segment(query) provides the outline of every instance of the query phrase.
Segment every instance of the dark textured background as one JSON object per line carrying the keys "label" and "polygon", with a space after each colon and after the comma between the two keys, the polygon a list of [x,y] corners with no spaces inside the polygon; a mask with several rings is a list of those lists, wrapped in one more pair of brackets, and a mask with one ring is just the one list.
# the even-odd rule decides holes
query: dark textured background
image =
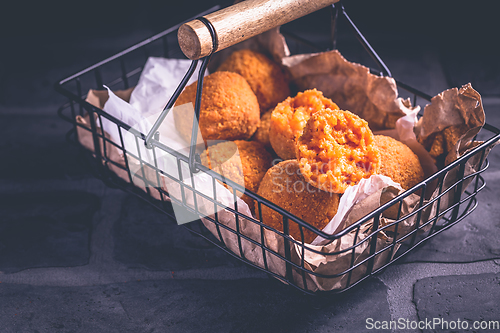
{"label": "dark textured background", "polygon": [[[53,90],[53,83],[212,6],[214,1],[183,2],[153,1],[79,1],[9,2],[0,8],[0,218],[0,332],[262,332],[365,332],[365,317],[381,320],[445,318],[451,320],[499,320],[500,228],[499,208],[500,148],[494,149],[490,155],[491,167],[483,174],[488,186],[478,195],[479,207],[475,212],[457,225],[437,236],[382,273],[339,297],[319,298],[304,296],[238,261],[201,239],[192,235],[137,198],[119,190],[108,188],[89,173],[75,149],[63,139],[70,126],[55,115],[58,108],[65,100]],[[500,28],[494,1],[394,1],[345,0],[345,8],[397,78],[431,95],[470,82],[483,96],[488,122],[500,127],[500,54],[495,42]],[[329,12],[324,10],[290,24],[288,28],[308,39],[323,39],[328,36]],[[352,61],[369,60],[357,43],[348,39],[348,31],[340,30],[339,48]],[[311,30],[312,23],[319,23],[323,35]]]}

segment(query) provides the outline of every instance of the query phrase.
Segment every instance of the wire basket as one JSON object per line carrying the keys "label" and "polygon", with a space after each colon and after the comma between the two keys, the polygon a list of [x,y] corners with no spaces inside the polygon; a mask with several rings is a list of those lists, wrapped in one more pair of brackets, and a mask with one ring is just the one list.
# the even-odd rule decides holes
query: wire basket
{"label": "wire basket", "polygon": [[[103,89],[104,84],[113,90],[128,89],[135,86],[138,81],[145,62],[151,56],[186,59],[176,42],[177,25],[56,83],[54,88],[69,99],[58,111],[59,115],[74,126],[67,134],[67,139],[80,147],[92,172],[108,186],[125,190],[143,199],[167,215],[170,222],[175,223],[174,204],[197,217],[203,215],[204,219],[181,225],[190,231],[202,237],[233,256],[306,293],[339,293],[349,289],[374,274],[380,271],[425,241],[454,225],[470,214],[478,205],[476,194],[486,186],[481,174],[488,168],[487,152],[500,140],[500,130],[486,123],[480,134],[484,142],[409,190],[403,193],[334,235],[326,234],[286,211],[240,185],[203,166],[192,150],[189,156],[178,153],[155,139],[154,130],[149,133],[142,133],[85,101],[88,89]],[[216,212],[213,216],[204,216],[197,207],[197,197],[210,201],[217,210],[219,203],[196,189],[194,185],[184,182],[181,169],[186,166],[190,167],[191,177],[196,172],[204,173],[211,178],[216,193],[216,182],[223,182],[236,198],[237,192],[243,192],[255,201],[260,213],[264,205],[283,216],[283,230],[277,230],[263,223],[261,214],[255,218],[241,213],[237,207],[223,207],[234,216],[234,223],[229,225],[220,221]],[[330,241],[336,241],[350,234],[352,238],[352,245],[337,251],[322,255],[342,257],[345,264],[334,274],[323,274],[310,268],[304,259],[306,252],[315,253],[303,240],[306,229]],[[174,160],[179,171],[179,178],[167,174],[155,163],[151,164],[141,156],[141,149],[137,149],[137,155],[125,150],[123,135],[126,131],[133,134],[137,147],[148,145],[153,155],[158,153],[167,154]],[[416,208],[406,215],[401,213],[403,200],[414,193],[425,193],[427,188],[436,183],[440,193],[428,201],[422,194]],[[380,70],[372,70],[374,74],[390,76],[390,72],[341,8],[344,15],[358,38],[379,66]],[[292,54],[318,51],[316,47],[283,30]],[[429,101],[431,97],[396,80],[398,87],[412,97],[414,106],[423,101]],[[102,132],[103,120],[113,123],[120,136],[120,142],[115,142]],[[164,177],[178,184],[182,194],[180,198],[169,195],[162,184]],[[88,131],[92,136],[93,152],[86,149],[78,142],[77,131]],[[380,223],[382,215],[394,206],[398,208],[396,221],[386,225]],[[260,238],[249,237],[243,227],[243,222],[260,231]],[[302,236],[298,241],[289,235],[290,224],[296,224]],[[110,156],[110,146],[122,152],[124,159],[121,163]],[[90,126],[85,128],[75,120],[77,115],[83,116],[89,114]],[[311,280],[320,280],[332,286],[329,291],[319,290]],[[410,218],[413,222],[411,229],[402,234],[398,233]],[[133,176],[130,163],[139,163],[141,172]],[[475,172],[468,172],[467,166],[471,161],[480,166]],[[248,259],[248,248],[258,254],[259,260]],[[279,244],[270,244],[266,237],[270,234],[275,235]],[[332,17],[334,27],[337,21],[338,11],[334,11]],[[188,203],[186,199],[190,195],[195,196],[194,203]],[[219,9],[215,7],[199,15],[201,16]],[[379,241],[387,235],[393,235],[384,242]],[[136,186],[138,178],[144,186]],[[234,241],[232,246],[226,241],[230,238]],[[170,100],[172,106],[178,94]],[[180,91],[186,83],[181,82]],[[453,182],[444,182],[451,177]],[[371,227],[366,229],[367,222]]]}

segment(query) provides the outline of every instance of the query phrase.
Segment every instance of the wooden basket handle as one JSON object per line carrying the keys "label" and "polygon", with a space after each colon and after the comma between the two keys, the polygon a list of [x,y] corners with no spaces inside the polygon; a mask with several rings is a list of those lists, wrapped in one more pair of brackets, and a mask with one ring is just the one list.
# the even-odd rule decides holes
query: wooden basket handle
{"label": "wooden basket handle", "polygon": [[[213,13],[208,14],[203,17],[211,23],[215,30],[218,43],[217,50],[221,50],[278,26],[289,22],[318,10],[339,1],[337,0],[246,0]],[[193,20],[182,25],[178,30],[178,39],[180,47],[183,52],[188,58],[193,60],[202,58],[212,53],[213,45],[211,35],[206,25],[199,20]]]}

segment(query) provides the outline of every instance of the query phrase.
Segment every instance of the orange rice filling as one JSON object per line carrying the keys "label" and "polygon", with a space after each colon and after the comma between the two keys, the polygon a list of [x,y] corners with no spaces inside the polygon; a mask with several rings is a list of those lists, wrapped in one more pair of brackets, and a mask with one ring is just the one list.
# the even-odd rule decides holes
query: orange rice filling
{"label": "orange rice filling", "polygon": [[326,109],[339,109],[337,105],[331,100],[323,96],[322,92],[315,89],[311,89],[303,92],[299,92],[295,97],[289,97],[285,100],[277,105],[273,111],[271,118],[270,133],[270,138],[272,146],[279,156],[284,159],[290,159],[295,157],[295,139],[302,134],[303,129],[311,115],[318,111]]}
{"label": "orange rice filling", "polygon": [[325,191],[336,193],[344,193],[348,186],[356,184],[363,178],[368,178],[373,174],[377,173],[380,166],[380,153],[373,143],[374,137],[366,121],[348,111],[326,109],[313,114],[306,124],[302,136],[297,139],[296,153],[302,175],[313,185]]}

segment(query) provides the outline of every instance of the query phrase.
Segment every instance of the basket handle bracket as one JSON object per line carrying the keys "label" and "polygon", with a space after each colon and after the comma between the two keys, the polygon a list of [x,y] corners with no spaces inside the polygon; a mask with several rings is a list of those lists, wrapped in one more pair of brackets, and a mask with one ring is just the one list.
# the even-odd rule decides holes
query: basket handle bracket
{"label": "basket handle bracket", "polygon": [[[201,164],[201,158],[196,152],[196,148],[201,101],[202,91],[203,86],[204,74],[209,63],[212,53],[216,51],[218,46],[217,36],[214,28],[210,21],[203,17],[200,17],[196,19],[200,21],[206,26],[210,33],[212,41],[212,52],[203,58],[201,67],[198,74],[197,88],[196,95],[192,128],[191,142],[189,156],[188,155],[190,172],[195,173],[199,171],[196,164]],[[159,140],[159,134],[158,130],[170,110],[192,76],[193,75],[198,63],[198,59],[194,59],[191,63],[190,67],[172,96],[149,132],[144,139],[147,148],[152,149]]]}

